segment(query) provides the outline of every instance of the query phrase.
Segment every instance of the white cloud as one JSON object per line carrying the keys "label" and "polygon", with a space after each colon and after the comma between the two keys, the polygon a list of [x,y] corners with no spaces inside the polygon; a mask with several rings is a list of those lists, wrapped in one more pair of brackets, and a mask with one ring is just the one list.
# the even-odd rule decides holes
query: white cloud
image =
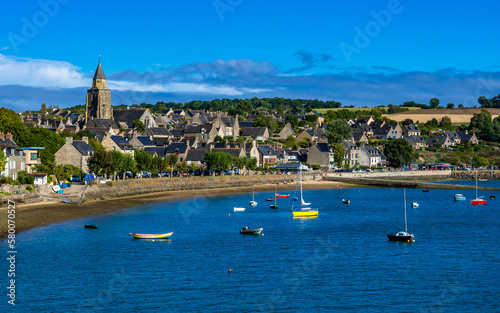
{"label": "white cloud", "polygon": [[19,85],[33,87],[48,87],[69,88],[80,87],[88,85],[88,81],[82,74],[78,72],[79,68],[67,62],[38,59],[21,58],[2,55],[0,53],[0,85]]}

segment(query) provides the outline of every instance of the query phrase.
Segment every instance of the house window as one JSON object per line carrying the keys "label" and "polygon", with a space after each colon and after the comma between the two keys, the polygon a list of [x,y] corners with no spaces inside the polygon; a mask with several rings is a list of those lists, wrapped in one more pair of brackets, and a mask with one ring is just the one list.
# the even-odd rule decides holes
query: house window
{"label": "house window", "polygon": [[32,161],[36,161],[37,159],[37,154],[35,153],[31,153],[30,156],[30,160]]}

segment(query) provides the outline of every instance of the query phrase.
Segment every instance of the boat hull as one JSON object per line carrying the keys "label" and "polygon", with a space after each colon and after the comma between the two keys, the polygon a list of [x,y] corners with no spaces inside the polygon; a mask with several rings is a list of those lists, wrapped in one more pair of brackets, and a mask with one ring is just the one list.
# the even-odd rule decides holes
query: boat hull
{"label": "boat hull", "polygon": [[274,198],[267,198],[266,201],[269,202],[274,201]]}
{"label": "boat hull", "polygon": [[256,229],[246,229],[240,230],[240,234],[257,235],[261,235],[261,234],[263,230],[263,228],[258,228]]}
{"label": "boat hull", "polygon": [[278,209],[278,206],[276,205],[270,205],[270,208],[273,209]]}
{"label": "boat hull", "polygon": [[475,200],[471,200],[471,205],[483,205],[487,204],[487,201],[483,199],[473,199]]}
{"label": "boat hull", "polygon": [[85,228],[92,229],[97,229],[100,227],[97,225],[91,224],[87,224],[86,223]]}
{"label": "boat hull", "polygon": [[287,198],[290,196],[288,195],[280,195],[276,194],[276,198]]}
{"label": "boat hull", "polygon": [[300,211],[292,211],[293,215],[293,217],[305,217],[318,216],[318,210],[302,210]]}
{"label": "boat hull", "polygon": [[242,208],[234,207],[234,212],[241,212],[245,211],[245,208]]}
{"label": "boat hull", "polygon": [[250,206],[257,206],[257,202],[255,201],[250,201],[249,205],[250,203]]}
{"label": "boat hull", "polygon": [[454,197],[454,201],[458,202],[461,201],[466,201],[466,198],[464,197]]}
{"label": "boat hull", "polygon": [[412,235],[399,236],[395,235],[387,234],[389,241],[409,242],[413,242],[414,240]]}
{"label": "boat hull", "polygon": [[131,236],[135,239],[160,239],[169,237],[174,233],[172,232],[168,232],[170,233],[156,234],[146,234],[130,233],[130,237]]}

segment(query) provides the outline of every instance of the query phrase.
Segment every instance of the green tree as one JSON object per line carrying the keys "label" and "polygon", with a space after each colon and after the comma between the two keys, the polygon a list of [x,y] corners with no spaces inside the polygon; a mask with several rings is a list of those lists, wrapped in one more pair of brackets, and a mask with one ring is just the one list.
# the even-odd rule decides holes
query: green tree
{"label": "green tree", "polygon": [[447,130],[450,131],[454,129],[452,122],[450,117],[446,116],[444,116],[441,120],[439,125],[443,130]]}
{"label": "green tree", "polygon": [[215,175],[215,171],[219,171],[229,169],[233,163],[233,158],[230,154],[222,152],[217,152],[209,151],[205,154],[205,158],[204,161],[207,168],[208,169],[214,172],[214,176]]}
{"label": "green tree", "polygon": [[296,129],[298,125],[298,119],[297,115],[296,115],[289,113],[285,115],[285,123],[289,123],[291,125],[292,129]]}
{"label": "green tree", "polygon": [[344,149],[340,143],[332,143],[331,146],[334,153],[334,159],[335,165],[339,168],[341,168],[344,162],[345,149]]}
{"label": "green tree", "polygon": [[89,171],[96,175],[105,174],[107,175],[112,174],[111,167],[113,162],[111,153],[102,149],[97,151],[90,158],[88,162]]}
{"label": "green tree", "polygon": [[312,143],[311,139],[306,137],[307,138],[303,138],[298,144],[301,148],[307,148],[311,147]]}
{"label": "green tree", "polygon": [[398,167],[404,165],[408,165],[413,159],[413,147],[404,139],[395,139],[389,141],[384,145],[384,149],[383,153],[389,161],[390,165],[394,167]]}
{"label": "green tree", "polygon": [[476,167],[484,167],[489,166],[489,162],[487,158],[478,155],[474,155],[472,159],[472,165]]}
{"label": "green tree", "polygon": [[40,112],[43,114],[46,114],[47,112],[47,108],[46,103],[42,103]]}
{"label": "green tree", "polygon": [[178,162],[178,155],[174,154],[171,154],[166,157],[166,162],[171,169],[170,172],[172,178],[172,174],[174,167]]}
{"label": "green tree", "polygon": [[347,123],[346,121],[341,119],[337,119],[329,122],[325,125],[327,130],[325,134],[329,144],[331,145],[335,143],[341,143],[343,139],[351,137],[351,127]]}
{"label": "green tree", "polygon": [[453,109],[455,105],[452,103],[448,103],[446,108],[449,109]]}
{"label": "green tree", "polygon": [[148,153],[145,151],[136,149],[134,155],[135,160],[137,164],[137,169],[140,171],[144,171],[153,169],[152,168],[153,156]]}
{"label": "green tree", "polygon": [[254,121],[251,126],[258,127],[267,127],[270,133],[274,133],[278,128],[278,124],[276,121],[275,122],[271,116],[266,116],[263,114],[259,114],[259,115]]}
{"label": "green tree", "polygon": [[438,108],[440,102],[439,99],[435,98],[432,98],[429,103],[431,108],[433,109]]}
{"label": "green tree", "polygon": [[7,159],[4,153],[3,149],[0,149],[0,172],[4,170],[6,166],[7,162]]}
{"label": "green tree", "polygon": [[142,133],[145,129],[145,126],[143,122],[139,120],[134,120],[133,123],[134,128],[136,129],[138,133]]}

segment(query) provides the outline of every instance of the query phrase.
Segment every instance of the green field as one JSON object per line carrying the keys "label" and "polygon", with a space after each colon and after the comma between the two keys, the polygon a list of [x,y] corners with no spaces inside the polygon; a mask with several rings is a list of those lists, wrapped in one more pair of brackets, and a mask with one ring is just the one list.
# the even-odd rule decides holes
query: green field
{"label": "green field", "polygon": [[[342,107],[340,108],[324,108],[314,109],[314,111],[319,112],[317,113],[323,114],[330,110],[335,111],[343,110],[344,109],[352,111],[370,111],[375,107],[357,107],[353,108],[347,107],[346,108]],[[407,107],[406,109],[410,110],[410,111],[414,110],[418,110],[421,108],[417,107]],[[389,110],[388,109],[388,107],[376,107],[376,108]]]}

